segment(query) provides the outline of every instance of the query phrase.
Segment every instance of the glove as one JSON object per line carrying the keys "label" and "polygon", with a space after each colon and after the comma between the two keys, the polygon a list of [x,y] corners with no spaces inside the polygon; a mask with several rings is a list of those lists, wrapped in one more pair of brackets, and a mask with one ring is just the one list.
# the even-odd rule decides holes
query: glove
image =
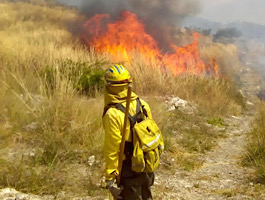
{"label": "glove", "polygon": [[107,184],[106,188],[109,189],[110,192],[114,198],[118,199],[122,199],[122,197],[120,195],[123,189],[123,186],[119,187],[117,186],[116,179],[111,179],[113,180],[107,180],[106,183]]}

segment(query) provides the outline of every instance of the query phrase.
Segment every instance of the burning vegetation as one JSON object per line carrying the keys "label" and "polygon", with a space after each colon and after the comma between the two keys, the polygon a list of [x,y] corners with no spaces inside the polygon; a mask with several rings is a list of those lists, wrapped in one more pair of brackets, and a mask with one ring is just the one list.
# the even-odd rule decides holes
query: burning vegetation
{"label": "burning vegetation", "polygon": [[89,47],[94,47],[96,51],[101,53],[108,52],[112,57],[114,62],[127,62],[131,63],[132,61],[131,53],[139,52],[143,56],[144,60],[150,63],[155,63],[171,72],[175,76],[185,73],[196,74],[208,73],[217,75],[219,72],[218,66],[214,58],[209,62],[210,64],[206,65],[200,56],[198,48],[198,40],[200,36],[198,33],[193,33],[193,42],[185,46],[179,47],[175,45],[173,41],[168,42],[167,46],[169,47],[170,51],[165,52],[163,49],[159,48],[160,41],[158,41],[150,34],[146,32],[145,24],[140,20],[136,14],[129,11],[123,11],[117,20],[113,20],[109,14],[96,14],[84,24],[83,29],[82,38]]}

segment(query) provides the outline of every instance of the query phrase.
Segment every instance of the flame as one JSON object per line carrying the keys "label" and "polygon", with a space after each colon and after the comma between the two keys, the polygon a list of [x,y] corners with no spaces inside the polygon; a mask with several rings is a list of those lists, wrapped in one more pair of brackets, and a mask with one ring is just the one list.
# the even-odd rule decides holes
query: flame
{"label": "flame", "polygon": [[[194,41],[189,45],[181,47],[171,44],[172,49],[174,53],[165,54],[161,52],[155,39],[150,35],[146,33],[144,24],[138,19],[137,15],[128,11],[122,13],[120,20],[113,23],[111,22],[110,15],[106,14],[99,15],[97,14],[86,22],[84,25],[84,32],[82,36],[87,45],[92,46],[95,48],[97,52],[107,52],[112,56],[115,61],[124,60],[131,62],[132,59],[130,55],[131,52],[138,52],[143,56],[146,61],[150,62],[159,63],[167,67],[174,76],[184,73],[200,74],[206,71],[206,67],[199,54],[198,47],[198,38],[201,36],[197,33],[193,34]],[[217,62],[213,69],[216,73],[218,71],[218,67]]]}
{"label": "flame", "polygon": [[213,68],[215,73],[216,74],[220,74],[219,66],[218,66],[216,58],[212,58],[212,66],[209,68]]}
{"label": "flame", "polygon": [[177,75],[186,72],[194,74],[198,74],[203,73],[206,69],[206,67],[203,61],[201,60],[198,49],[198,37],[201,36],[197,33],[193,33],[193,35],[194,41],[190,44],[186,46],[182,47],[178,47],[172,43],[171,47],[175,49],[175,53],[173,54],[169,54],[165,56],[165,64],[170,70],[173,74],[173,75]]}

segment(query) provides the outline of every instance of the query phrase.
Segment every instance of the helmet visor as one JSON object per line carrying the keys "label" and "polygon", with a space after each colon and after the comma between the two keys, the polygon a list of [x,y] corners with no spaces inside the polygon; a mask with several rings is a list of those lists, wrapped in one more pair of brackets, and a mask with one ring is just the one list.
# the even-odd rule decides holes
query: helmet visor
{"label": "helmet visor", "polygon": [[117,81],[110,81],[106,80],[106,83],[109,85],[117,85],[131,83],[132,81],[132,79],[125,79],[127,80]]}

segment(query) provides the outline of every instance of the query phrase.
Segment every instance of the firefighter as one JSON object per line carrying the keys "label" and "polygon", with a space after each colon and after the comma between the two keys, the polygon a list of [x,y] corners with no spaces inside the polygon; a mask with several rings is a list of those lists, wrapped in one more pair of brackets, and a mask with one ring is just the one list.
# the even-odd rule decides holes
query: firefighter
{"label": "firefighter", "polygon": [[[148,173],[144,172],[138,173],[131,170],[131,158],[133,150],[132,138],[132,134],[130,130],[130,124],[128,118],[125,134],[125,140],[124,157],[121,172],[118,172],[119,150],[122,137],[122,132],[124,121],[124,112],[123,112],[112,105],[120,103],[126,108],[126,104],[128,85],[133,82],[128,71],[123,65],[112,65],[106,73],[105,78],[106,83],[104,100],[105,104],[103,118],[103,126],[105,131],[104,150],[104,155],[106,166],[106,179],[107,187],[115,199],[134,200],[151,200],[152,198],[150,187],[154,184],[154,173]],[[138,96],[132,92],[129,114],[132,116],[136,113],[136,108]],[[140,101],[146,110],[149,117],[151,118],[151,114],[150,109],[147,103],[141,99]],[[116,178],[121,173],[120,187],[116,185]]]}

